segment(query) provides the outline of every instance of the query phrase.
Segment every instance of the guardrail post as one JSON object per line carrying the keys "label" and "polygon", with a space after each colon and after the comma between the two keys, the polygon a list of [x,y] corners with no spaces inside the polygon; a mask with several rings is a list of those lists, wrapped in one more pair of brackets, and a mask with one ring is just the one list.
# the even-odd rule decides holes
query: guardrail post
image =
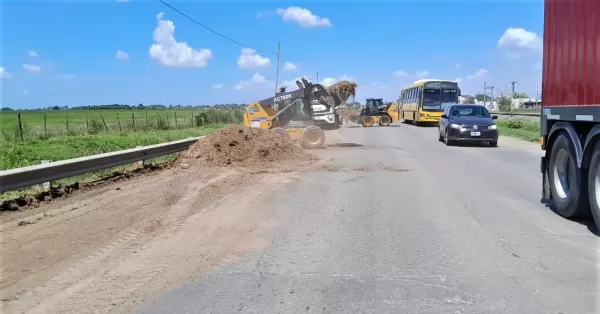
{"label": "guardrail post", "polygon": [[[42,188],[46,191],[50,190],[51,188],[51,182],[45,182],[43,183],[42,184]],[[41,159],[40,164],[46,164],[51,162],[51,160],[42,160]]]}
{"label": "guardrail post", "polygon": [[[145,160],[141,160],[137,162],[136,161],[137,166],[141,168],[144,167],[145,163]],[[143,146],[136,146],[136,148],[140,148]]]}

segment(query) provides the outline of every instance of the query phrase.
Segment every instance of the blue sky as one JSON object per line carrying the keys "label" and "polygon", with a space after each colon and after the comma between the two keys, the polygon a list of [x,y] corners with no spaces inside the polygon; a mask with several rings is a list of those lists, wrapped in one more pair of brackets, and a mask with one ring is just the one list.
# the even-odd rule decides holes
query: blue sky
{"label": "blue sky", "polygon": [[[541,75],[541,43],[543,16],[543,1],[390,1],[374,2],[350,1],[343,4],[338,1],[257,2],[227,1],[216,2],[164,0],[169,4],[211,28],[248,46],[273,53],[277,51],[277,42],[281,41],[280,86],[303,76],[315,80],[330,82],[348,77],[359,84],[358,101],[363,102],[367,96],[396,100],[401,87],[419,78],[459,79],[464,94],[474,94],[483,90],[483,81],[496,86],[496,92],[510,88],[508,81],[519,81],[515,89],[534,95]],[[33,108],[54,105],[78,105],[115,103],[138,104],[162,103],[184,105],[249,102],[269,97],[274,91],[276,56],[265,52],[247,50],[208,31],[157,1],[142,0],[64,1],[25,1],[3,0],[2,24],[3,44],[1,51],[2,105],[17,108]]]}

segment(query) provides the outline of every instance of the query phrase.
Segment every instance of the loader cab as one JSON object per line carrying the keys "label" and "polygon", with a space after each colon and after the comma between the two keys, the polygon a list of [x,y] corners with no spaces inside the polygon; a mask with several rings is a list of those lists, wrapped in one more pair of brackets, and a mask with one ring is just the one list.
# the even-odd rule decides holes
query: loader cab
{"label": "loader cab", "polygon": [[299,97],[295,98],[291,98],[284,101],[282,109],[287,107],[279,116],[278,118],[280,126],[284,127],[293,128],[303,128],[314,125],[313,117],[313,113],[310,101],[307,97]]}
{"label": "loader cab", "polygon": [[365,115],[374,114],[380,111],[380,108],[383,107],[384,103],[383,104],[383,99],[379,99],[371,98],[366,100],[366,104],[363,110]]}

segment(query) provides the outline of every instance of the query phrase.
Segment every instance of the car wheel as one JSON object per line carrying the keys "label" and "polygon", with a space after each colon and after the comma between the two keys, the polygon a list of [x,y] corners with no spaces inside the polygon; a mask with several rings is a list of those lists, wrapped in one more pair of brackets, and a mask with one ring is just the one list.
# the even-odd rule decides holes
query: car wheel
{"label": "car wheel", "polygon": [[438,129],[438,141],[443,142],[444,142],[444,136],[442,134],[441,129]]}
{"label": "car wheel", "polygon": [[569,218],[581,217],[589,212],[589,200],[587,195],[588,191],[587,183],[588,179],[582,175],[582,171],[577,167],[575,154],[573,144],[565,134],[559,134],[552,147],[551,157],[549,163],[549,178],[551,193],[553,198],[557,213],[564,217]]}
{"label": "car wheel", "polygon": [[498,147],[498,141],[490,141],[489,144],[490,147]]}
{"label": "car wheel", "polygon": [[449,139],[448,133],[447,130],[444,136],[444,141],[446,146],[453,146],[454,142],[453,141]]}

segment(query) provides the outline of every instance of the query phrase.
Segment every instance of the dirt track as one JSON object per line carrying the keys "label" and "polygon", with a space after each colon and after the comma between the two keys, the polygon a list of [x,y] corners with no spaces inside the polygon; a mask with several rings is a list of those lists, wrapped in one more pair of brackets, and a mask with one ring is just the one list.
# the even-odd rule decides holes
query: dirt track
{"label": "dirt track", "polygon": [[[237,137],[225,136],[232,130],[225,130],[210,141],[193,146],[174,168],[120,182],[110,182],[91,191],[77,193],[70,197],[39,208],[17,212],[3,213],[0,217],[2,272],[0,287],[2,308],[6,313],[111,312],[123,312],[143,300],[145,296],[197,276],[217,265],[230,261],[247,252],[260,249],[266,244],[261,235],[270,227],[269,215],[273,207],[267,206],[270,195],[284,183],[295,179],[295,172],[315,162],[314,156],[288,146],[291,142],[281,139],[279,135],[258,134],[255,140],[260,140],[260,149],[240,131]],[[250,163],[251,167],[218,167],[222,163],[222,147],[227,147],[239,162]],[[269,149],[281,155],[282,150],[289,155],[287,159],[274,161]],[[219,152],[202,153],[215,147]]]}
{"label": "dirt track", "polygon": [[[97,190],[72,197],[42,208],[12,215],[2,215],[2,269],[1,296],[5,313],[28,312],[54,312],[73,311],[79,313],[94,310],[119,312],[144,299],[144,296],[199,274],[206,269],[263,246],[262,232],[269,228],[268,219],[271,208],[267,206],[256,206],[260,200],[265,200],[281,183],[294,180],[294,173],[245,173],[238,170],[218,171],[205,169],[197,177],[184,170],[170,170],[122,183],[110,184]],[[19,226],[19,220],[33,223]],[[255,184],[260,184],[260,188],[251,188]]]}

